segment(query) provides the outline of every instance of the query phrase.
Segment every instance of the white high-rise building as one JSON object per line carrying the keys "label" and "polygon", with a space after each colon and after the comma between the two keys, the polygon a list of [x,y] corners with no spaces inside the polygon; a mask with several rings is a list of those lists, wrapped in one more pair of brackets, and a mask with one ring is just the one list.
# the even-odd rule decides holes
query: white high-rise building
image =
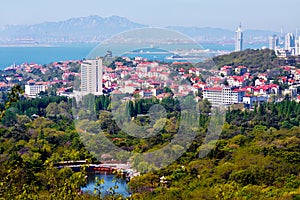
{"label": "white high-rise building", "polygon": [[241,23],[240,25],[236,31],[235,44],[235,49],[236,53],[238,51],[242,51],[243,49],[243,32],[241,28]]}
{"label": "white high-rise building", "polygon": [[285,50],[292,51],[295,47],[295,37],[293,33],[287,33],[287,35],[285,37]]}
{"label": "white high-rise building", "polygon": [[81,92],[84,94],[88,94],[101,95],[103,94],[102,89],[103,91],[102,85],[103,69],[102,64],[102,60],[98,58],[96,59],[83,61],[82,65],[81,66]]}
{"label": "white high-rise building", "polygon": [[295,55],[300,56],[300,35],[297,41],[296,39],[295,50]]}
{"label": "white high-rise building", "polygon": [[278,39],[276,35],[272,35],[274,36],[270,36],[269,39],[269,49],[273,50],[277,50],[276,49],[278,45]]}

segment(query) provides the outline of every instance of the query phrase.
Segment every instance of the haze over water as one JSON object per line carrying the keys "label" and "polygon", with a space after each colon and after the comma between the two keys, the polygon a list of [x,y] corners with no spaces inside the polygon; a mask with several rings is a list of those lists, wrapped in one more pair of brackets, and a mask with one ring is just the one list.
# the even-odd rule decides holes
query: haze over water
{"label": "haze over water", "polygon": [[[67,60],[81,60],[87,57],[92,50],[98,45],[94,44],[84,44],[82,45],[66,46],[52,47],[0,47],[0,69],[3,69],[14,64],[18,65],[23,63],[27,63],[48,64],[52,62],[62,61]],[[203,44],[202,47],[204,49],[208,49],[214,51],[228,51],[230,52],[234,50],[234,44],[227,44],[223,45],[219,44]],[[244,48],[251,48],[256,49],[267,45],[265,44],[247,44]],[[113,56],[123,55],[125,53],[123,50],[116,47],[113,50]],[[174,45],[174,50],[177,48],[182,49],[184,48],[189,49],[188,45],[182,46]],[[112,49],[103,49],[103,52],[107,51]],[[131,50],[136,50],[134,46]],[[164,49],[161,45],[159,48]],[[104,56],[103,54],[99,56]]]}

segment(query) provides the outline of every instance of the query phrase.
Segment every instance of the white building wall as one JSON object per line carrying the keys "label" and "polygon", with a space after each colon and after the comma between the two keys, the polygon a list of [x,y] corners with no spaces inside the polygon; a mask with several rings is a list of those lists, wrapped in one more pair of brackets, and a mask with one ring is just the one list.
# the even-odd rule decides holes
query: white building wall
{"label": "white building wall", "polygon": [[29,96],[30,97],[35,97],[41,92],[45,92],[47,88],[46,87],[45,85],[25,85],[25,95]]}
{"label": "white building wall", "polygon": [[84,93],[88,94],[90,93],[95,95],[99,95],[103,94],[102,90],[103,90],[102,86],[103,72],[102,60],[100,59],[97,59],[93,60],[85,60],[81,66],[81,91]]}
{"label": "white building wall", "polygon": [[237,103],[241,103],[243,100],[244,92],[238,92],[234,91],[230,88],[224,88],[221,90],[204,90],[203,97],[204,98],[205,98],[210,102],[211,102],[213,106],[228,105],[234,104]]}
{"label": "white building wall", "polygon": [[240,25],[236,32],[235,45],[235,51],[242,51],[243,49],[243,33],[241,27],[241,25]]}
{"label": "white building wall", "polygon": [[295,54],[298,56],[300,56],[300,35],[297,41],[296,39],[295,50]]}

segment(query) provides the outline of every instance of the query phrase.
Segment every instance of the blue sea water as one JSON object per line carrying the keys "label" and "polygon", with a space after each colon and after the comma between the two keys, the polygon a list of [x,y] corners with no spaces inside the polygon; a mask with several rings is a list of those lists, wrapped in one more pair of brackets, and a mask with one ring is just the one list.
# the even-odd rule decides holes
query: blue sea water
{"label": "blue sea water", "polygon": [[82,59],[91,51],[92,47],[88,46],[68,47],[64,46],[62,47],[0,47],[0,69],[3,69],[8,66],[15,64],[29,63],[46,64],[57,61],[69,60]]}
{"label": "blue sea water", "polygon": [[[114,56],[119,55],[126,55],[126,51],[127,53],[130,48],[131,51],[136,50],[137,47],[131,46],[124,46],[119,47],[118,45],[108,46],[98,46],[98,48],[96,44],[85,44],[81,45],[64,45],[56,47],[0,47],[0,69],[3,69],[14,64],[18,65],[23,63],[27,63],[48,64],[52,62],[62,61],[67,60],[80,60],[84,58],[89,58],[95,53],[101,56],[105,55],[107,50],[112,50]],[[203,44],[201,49],[209,49],[215,51],[219,50],[226,51],[234,51],[234,45],[230,44],[223,45],[217,44]],[[159,49],[169,50],[173,48],[173,50],[178,49],[183,49],[194,48],[196,45],[188,45],[178,45],[160,46]],[[170,56],[172,54],[165,54],[163,55],[154,55],[154,60],[163,60],[166,56]],[[259,44],[257,45],[246,45],[246,48],[260,48],[264,45]],[[151,59],[151,56],[143,54],[135,54],[134,56],[138,55],[145,56]]]}

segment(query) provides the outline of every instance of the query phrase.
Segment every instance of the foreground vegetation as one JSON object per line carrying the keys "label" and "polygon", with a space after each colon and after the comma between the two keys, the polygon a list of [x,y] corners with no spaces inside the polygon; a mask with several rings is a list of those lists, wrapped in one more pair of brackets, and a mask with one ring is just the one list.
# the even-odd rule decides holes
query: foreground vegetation
{"label": "foreground vegetation", "polygon": [[[174,163],[158,171],[145,173],[132,179],[128,185],[133,194],[132,199],[300,199],[300,193],[300,125],[300,104],[286,99],[279,103],[268,103],[257,106],[251,111],[233,107],[227,110],[226,121],[223,127],[222,134],[212,151],[204,158],[199,159],[199,152],[205,136],[209,120],[210,104],[205,100],[197,104],[200,109],[199,125],[197,136],[187,151]],[[0,130],[0,199],[123,199],[120,195],[111,192],[105,197],[101,196],[101,180],[97,182],[98,195],[80,194],[80,188],[86,184],[86,173],[84,169],[80,172],[73,172],[70,168],[58,169],[53,165],[59,161],[70,160],[87,160],[91,162],[95,162],[95,155],[88,151],[82,141],[82,136],[78,132],[75,126],[72,112],[72,101],[63,97],[47,96],[33,100],[19,99],[18,92],[22,92],[20,88],[16,88],[8,95],[7,102],[0,107],[2,112],[2,123]],[[110,111],[113,107],[111,100],[107,95],[95,99],[95,106],[78,110],[78,124],[84,124],[89,116],[95,116],[92,125],[88,128],[100,127],[102,133],[122,149],[131,152],[150,152],[167,144],[174,138],[178,129],[178,120],[181,115],[178,100],[169,97],[161,101],[155,99],[130,101],[125,106],[127,112],[137,124],[147,124],[149,119],[146,114],[148,109],[155,104],[159,104],[166,108],[166,122],[163,128],[154,136],[146,139],[130,137],[117,126]],[[130,159],[131,153],[124,155],[119,154],[118,158],[123,161]],[[142,169],[146,166],[136,164],[135,168]],[[186,105],[191,104],[191,99],[185,99]],[[92,111],[96,115],[85,115]],[[88,102],[90,97],[84,100]]]}
{"label": "foreground vegetation", "polygon": [[[299,189],[300,184],[299,173],[299,127],[292,130],[276,130],[258,126],[246,136],[242,134],[237,135],[230,139],[218,141],[216,148],[210,154],[206,159],[199,159],[195,158],[188,162],[180,161],[157,173],[147,174],[131,181],[130,186],[140,193],[134,195],[136,199],[299,199],[300,192]],[[164,185],[158,182],[161,175],[166,175],[167,183]]]}

